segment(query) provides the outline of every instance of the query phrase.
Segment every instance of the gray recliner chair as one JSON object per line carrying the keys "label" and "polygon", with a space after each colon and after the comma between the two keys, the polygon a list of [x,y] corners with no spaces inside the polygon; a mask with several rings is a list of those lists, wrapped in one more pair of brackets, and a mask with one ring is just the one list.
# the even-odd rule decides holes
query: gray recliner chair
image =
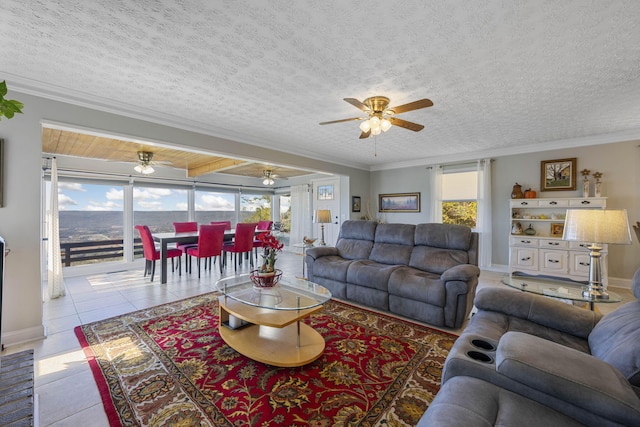
{"label": "gray recliner chair", "polygon": [[[567,425],[565,417],[585,425],[596,426],[640,426],[640,301],[628,302],[605,316],[552,299],[511,289],[495,287],[482,289],[477,293],[475,303],[478,310],[454,345],[446,360],[442,376],[443,386],[419,425],[440,426],[457,426],[454,415],[478,417],[483,422],[473,425],[522,425],[538,416],[545,420],[544,426]],[[462,400],[453,390],[461,388],[464,383],[478,396]],[[634,276],[632,286],[634,296],[640,300],[640,269]]]}

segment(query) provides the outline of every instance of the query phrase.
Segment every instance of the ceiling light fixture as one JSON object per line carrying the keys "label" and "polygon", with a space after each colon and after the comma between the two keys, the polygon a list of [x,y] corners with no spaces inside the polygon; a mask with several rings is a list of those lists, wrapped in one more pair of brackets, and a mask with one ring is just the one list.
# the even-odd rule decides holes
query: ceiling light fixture
{"label": "ceiling light fixture", "polygon": [[361,131],[365,133],[370,132],[370,134],[374,136],[387,131],[391,128],[392,124],[387,118],[380,118],[375,112],[369,119],[363,120],[359,127]]}
{"label": "ceiling light fixture", "polygon": [[264,176],[263,183],[265,185],[274,185],[275,182],[272,177],[272,170],[264,170],[263,173],[263,178]]}
{"label": "ceiling light fixture", "polygon": [[138,151],[137,153],[139,161],[139,164],[134,167],[135,171],[146,175],[151,174],[155,172],[154,168],[150,164],[153,157],[153,153],[146,151]]}
{"label": "ceiling light fixture", "polygon": [[134,170],[139,173],[146,174],[151,174],[155,172],[154,168],[150,165],[146,164],[139,164],[134,167]]}

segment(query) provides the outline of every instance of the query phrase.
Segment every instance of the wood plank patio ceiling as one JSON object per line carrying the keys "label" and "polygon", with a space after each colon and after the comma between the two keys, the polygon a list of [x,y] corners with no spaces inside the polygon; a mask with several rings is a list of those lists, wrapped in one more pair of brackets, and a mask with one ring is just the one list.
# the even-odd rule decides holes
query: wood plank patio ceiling
{"label": "wood plank patio ceiling", "polygon": [[271,170],[280,178],[289,178],[308,174],[312,172],[241,159],[235,159],[175,149],[158,145],[153,145],[57,129],[43,128],[42,139],[42,152],[49,155],[64,155],[76,157],[98,159],[117,162],[126,162],[137,163],[138,158],[137,151],[149,151],[153,153],[153,161],[165,166],[186,170],[189,177],[196,177],[211,173],[220,173],[261,178],[266,169]]}

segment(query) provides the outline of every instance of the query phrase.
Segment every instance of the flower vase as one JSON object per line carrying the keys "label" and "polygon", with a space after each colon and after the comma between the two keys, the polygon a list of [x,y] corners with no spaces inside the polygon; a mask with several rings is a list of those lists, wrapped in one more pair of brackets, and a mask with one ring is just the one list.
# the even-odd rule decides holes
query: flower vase
{"label": "flower vase", "polygon": [[255,270],[250,273],[250,277],[254,285],[254,288],[271,288],[277,286],[282,276],[282,270],[277,270],[270,272],[260,272],[259,270]]}

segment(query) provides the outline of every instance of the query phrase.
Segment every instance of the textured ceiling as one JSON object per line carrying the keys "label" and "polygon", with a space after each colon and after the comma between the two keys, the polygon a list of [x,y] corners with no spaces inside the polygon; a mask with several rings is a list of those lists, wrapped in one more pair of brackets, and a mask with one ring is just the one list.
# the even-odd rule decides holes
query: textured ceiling
{"label": "textured ceiling", "polygon": [[[1,0],[0,7],[0,80],[6,79],[10,88],[67,95],[103,105],[112,105],[235,140],[367,168],[408,161],[640,130],[640,0],[476,1],[405,0],[401,2],[325,0],[254,1],[52,0]],[[359,140],[358,121],[321,126],[319,122],[359,116],[361,112],[341,99],[349,96],[360,100],[375,95],[388,96],[393,106],[428,97],[435,106],[402,114],[401,118],[425,125],[425,129],[417,133],[395,127],[375,139]]]}

